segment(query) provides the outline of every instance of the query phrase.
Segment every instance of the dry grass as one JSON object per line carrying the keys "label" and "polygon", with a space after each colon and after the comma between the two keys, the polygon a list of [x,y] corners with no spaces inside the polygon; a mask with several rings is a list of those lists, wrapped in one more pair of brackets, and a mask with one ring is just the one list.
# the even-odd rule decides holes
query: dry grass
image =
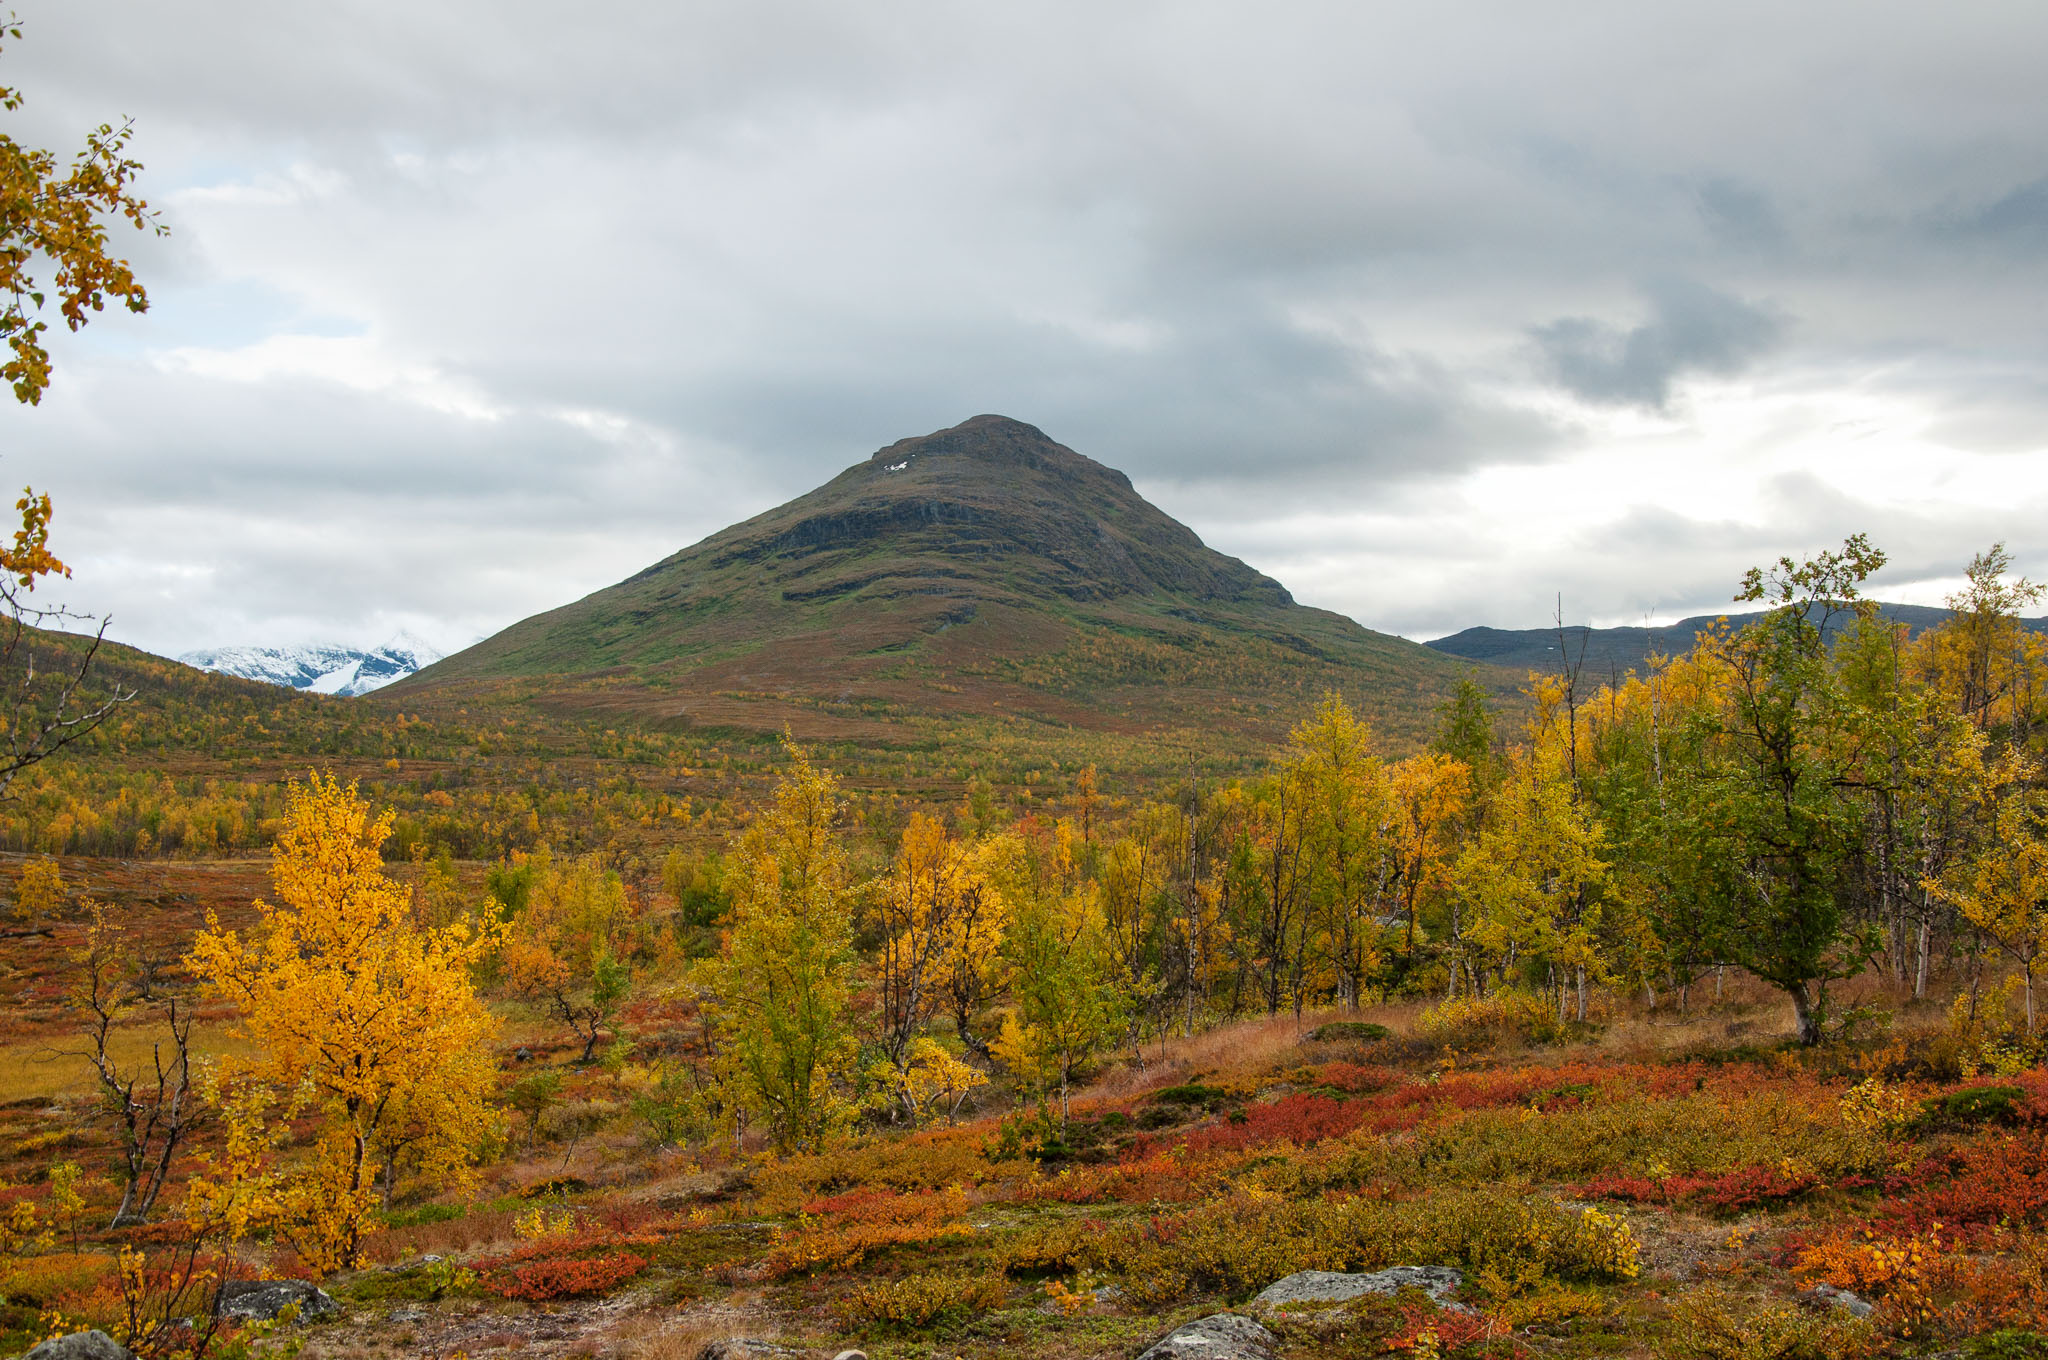
{"label": "dry grass", "polygon": [[1402,1003],[1351,1011],[1336,1009],[1308,1011],[1298,1018],[1290,1012],[1232,1022],[1186,1037],[1172,1037],[1145,1046],[1143,1068],[1127,1060],[1105,1072],[1075,1095],[1081,1101],[1128,1099],[1148,1091],[1197,1079],[1246,1075],[1271,1069],[1305,1041],[1307,1034],[1322,1024],[1336,1019],[1382,1023],[1397,1033],[1406,1032],[1422,1003]]}
{"label": "dry grass", "polygon": [[599,1354],[627,1360],[694,1360],[719,1343],[729,1341],[739,1334],[733,1322],[723,1322],[715,1317],[637,1312],[625,1317],[605,1332]]}
{"label": "dry grass", "polygon": [[[1732,968],[1722,977],[1718,995],[1711,975],[1694,984],[1686,1011],[1678,1010],[1676,994],[1662,994],[1655,1012],[1640,1003],[1609,997],[1611,1020],[1597,1037],[1578,1045],[1526,1049],[1510,1043],[1493,1052],[1494,1059],[1540,1064],[1602,1056],[1650,1059],[1688,1049],[1744,1044],[1771,1045],[1793,1038],[1792,1012],[1782,993]],[[1171,1037],[1145,1045],[1143,1067],[1129,1061],[1128,1051],[1073,1097],[1079,1105],[1126,1101],[1150,1091],[1199,1079],[1213,1081],[1267,1073],[1280,1067],[1318,1025],[1334,1021],[1364,1021],[1385,1025],[1397,1035],[1413,1034],[1417,1017],[1437,1001],[1433,997],[1352,1010],[1330,1009],[1250,1018],[1225,1024],[1190,1037]],[[1831,988],[1830,1002],[1837,1014],[1853,1007],[1875,1007],[1896,1013],[1900,1030],[1922,1027],[1943,1012],[1940,1004],[1912,1001],[1910,990],[1874,973]]]}
{"label": "dry grass", "polygon": [[[96,1089],[94,1073],[82,1054],[84,1038],[74,1036],[47,1040],[20,1040],[0,1045],[0,1104],[23,1100],[88,1095]],[[144,1070],[151,1064],[151,1044],[162,1036],[162,1031],[150,1025],[118,1027],[110,1037],[110,1053],[124,1070]],[[232,1024],[224,1021],[196,1024],[192,1035],[194,1056],[254,1056],[258,1049],[235,1034]]]}
{"label": "dry grass", "polygon": [[626,1198],[633,1202],[650,1203],[673,1199],[696,1199],[714,1194],[729,1181],[731,1173],[723,1169],[707,1169],[700,1160],[709,1155],[707,1150],[695,1155],[664,1149],[650,1155],[648,1177],[632,1187]]}
{"label": "dry grass", "polygon": [[390,1229],[371,1238],[371,1252],[379,1263],[390,1264],[412,1256],[428,1255],[453,1256],[511,1247],[520,1241],[514,1225],[519,1210],[475,1210],[460,1218]]}

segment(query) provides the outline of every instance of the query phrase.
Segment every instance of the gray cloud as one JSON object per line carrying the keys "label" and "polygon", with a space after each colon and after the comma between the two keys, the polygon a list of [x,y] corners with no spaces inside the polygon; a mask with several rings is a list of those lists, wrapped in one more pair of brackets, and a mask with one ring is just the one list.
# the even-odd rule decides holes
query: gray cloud
{"label": "gray cloud", "polygon": [[1698,284],[1673,280],[1647,289],[1652,317],[1647,322],[1625,329],[1586,317],[1567,317],[1533,328],[1532,333],[1547,371],[1558,383],[1586,401],[1602,404],[1632,404],[1660,410],[1668,405],[1676,382],[1695,373],[1727,377],[1741,372],[1775,345],[1784,330],[1783,323],[1768,311]]}
{"label": "gray cloud", "polygon": [[[1217,1],[981,8],[908,0],[879,12],[808,0],[623,1],[572,15],[534,0],[355,0],[298,8],[247,0],[74,0],[25,9],[29,33],[0,63],[31,100],[9,133],[65,149],[102,117],[135,114],[147,188],[175,230],[168,242],[118,236],[156,292],[147,318],[105,317],[59,344],[57,390],[39,411],[0,410],[7,474],[53,490],[76,597],[153,647],[317,638],[369,641],[394,618],[450,643],[585,592],[739,517],[801,492],[882,444],[994,409],[1119,466],[1211,540],[1367,623],[1423,634],[1541,614],[1559,587],[1599,615],[1698,590],[1761,541],[1812,537],[1780,480],[1832,440],[1919,441],[1933,461],[1998,454],[2025,505],[2045,482],[2041,218],[2047,95],[2034,68],[2048,14],[2008,5],[1732,4],[1679,12],[1612,5],[1564,19],[1503,2],[1404,13],[1319,0],[1249,10]],[[1949,547],[1992,512],[1899,491],[1876,470],[1861,489],[1902,540]],[[1580,480],[1583,534],[1486,488]],[[1727,508],[1613,468],[1715,469],[1750,500]]]}
{"label": "gray cloud", "polygon": [[1985,205],[1959,214],[1949,229],[1960,238],[1993,242],[2012,248],[2036,252],[2048,241],[2048,177],[2015,187]]}

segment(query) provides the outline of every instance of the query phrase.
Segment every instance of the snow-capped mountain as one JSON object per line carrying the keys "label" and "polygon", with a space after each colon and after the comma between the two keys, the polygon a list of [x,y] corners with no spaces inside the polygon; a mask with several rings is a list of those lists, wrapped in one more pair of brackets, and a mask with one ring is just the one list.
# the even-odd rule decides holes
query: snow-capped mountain
{"label": "snow-capped mountain", "polygon": [[324,694],[351,696],[362,695],[409,675],[442,657],[437,650],[408,634],[402,635],[372,650],[312,645],[274,648],[258,647],[225,647],[188,652],[176,659],[201,669]]}

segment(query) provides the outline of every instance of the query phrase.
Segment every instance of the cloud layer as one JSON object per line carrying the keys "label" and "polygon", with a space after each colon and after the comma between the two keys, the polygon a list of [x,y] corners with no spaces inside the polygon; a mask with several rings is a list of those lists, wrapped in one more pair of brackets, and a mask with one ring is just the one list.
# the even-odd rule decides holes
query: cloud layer
{"label": "cloud layer", "polygon": [[115,613],[117,636],[164,651],[227,643],[379,640],[405,626],[449,647],[615,580],[691,540],[806,489],[881,445],[989,410],[1020,417],[1129,474],[1158,503],[1314,602],[1411,637],[1571,614],[1610,623],[1712,608],[1748,563],[1869,529],[1893,554],[1888,593],[1931,600],[1976,549],[2004,537],[2036,576],[2048,562],[2031,530],[2048,501],[2048,343],[2037,304],[2048,282],[2048,93],[2033,68],[2048,16],[2021,6],[1582,7],[1137,4],[1133,6],[618,2],[578,11],[505,0],[279,6],[248,0],[38,3],[0,69],[30,100],[7,131],[67,151],[87,125],[130,114],[170,240],[125,239],[157,305],[61,338],[55,389],[40,409],[0,411],[7,474],[53,491],[74,604]]}

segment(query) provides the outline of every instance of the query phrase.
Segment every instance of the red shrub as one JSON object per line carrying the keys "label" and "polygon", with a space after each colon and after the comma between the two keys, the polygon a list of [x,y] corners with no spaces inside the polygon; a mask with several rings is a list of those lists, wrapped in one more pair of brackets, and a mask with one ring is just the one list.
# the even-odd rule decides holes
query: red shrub
{"label": "red shrub", "polygon": [[958,1216],[967,1208],[963,1195],[957,1190],[900,1193],[887,1188],[859,1188],[836,1195],[812,1200],[803,1205],[803,1212],[814,1217],[832,1217],[844,1224],[935,1224]]}
{"label": "red shrub", "polygon": [[1809,1174],[1787,1175],[1781,1168],[1755,1164],[1715,1176],[1676,1175],[1660,1180],[1626,1172],[1610,1172],[1585,1183],[1578,1189],[1581,1198],[1617,1200],[1645,1204],[1669,1204],[1686,1201],[1713,1213],[1732,1213],[1763,1206],[1785,1203],[1824,1184]]}
{"label": "red shrub", "polygon": [[1597,1177],[1580,1186],[1578,1196],[1585,1199],[1606,1199],[1645,1204],[1669,1203],[1668,1182],[1654,1181],[1647,1177],[1623,1172],[1614,1172]]}
{"label": "red shrub", "polygon": [[1887,1203],[1879,1219],[1889,1227],[1910,1232],[1936,1224],[1977,1225],[2003,1222],[2036,1223],[2048,1217],[2048,1135],[2030,1129],[1975,1142],[1943,1157],[1927,1159],[1893,1184],[1910,1191]]}
{"label": "red shrub", "polygon": [[1286,1141],[1301,1147],[1350,1132],[1359,1126],[1366,1112],[1361,1104],[1308,1093],[1298,1093],[1273,1103],[1245,1108],[1242,1120],[1196,1130],[1184,1142],[1188,1151],[1233,1150]]}
{"label": "red shrub", "polygon": [[1779,1168],[1759,1165],[1737,1169],[1717,1178],[1674,1178],[1674,1184],[1681,1180],[1690,1182],[1682,1193],[1708,1210],[1723,1213],[1733,1213],[1761,1206],[1785,1203],[1818,1187],[1822,1182],[1810,1174],[1788,1175]]}
{"label": "red shrub", "polygon": [[539,1258],[564,1258],[601,1248],[625,1246],[656,1246],[662,1239],[653,1235],[623,1235],[604,1228],[592,1227],[568,1234],[545,1237],[524,1244],[508,1252],[479,1261],[477,1265],[480,1270],[489,1270],[512,1266]]}
{"label": "red shrub", "polygon": [[1078,1204],[1108,1202],[1144,1203],[1155,1202],[1190,1202],[1206,1196],[1213,1175],[1229,1166],[1230,1158],[1212,1159],[1195,1166],[1182,1157],[1149,1146],[1128,1151],[1123,1162],[1114,1166],[1073,1168],[1031,1185],[1028,1198]]}
{"label": "red shrub", "polygon": [[1400,1072],[1383,1066],[1358,1064],[1344,1061],[1332,1061],[1321,1066],[1316,1072],[1316,1080],[1322,1085],[1351,1094],[1373,1094],[1401,1085],[1405,1079]]}
{"label": "red shrub", "polygon": [[1383,1346],[1387,1352],[1415,1351],[1425,1337],[1434,1334],[1434,1353],[1447,1354],[1461,1347],[1486,1342],[1505,1335],[1505,1329],[1497,1321],[1480,1314],[1444,1312],[1417,1305],[1405,1305],[1400,1329]]}
{"label": "red shrub", "polygon": [[626,1252],[579,1259],[544,1259],[520,1266],[486,1281],[486,1286],[502,1298],[544,1301],[584,1295],[601,1294],[632,1278],[646,1268],[647,1262],[640,1257]]}
{"label": "red shrub", "polygon": [[816,1198],[803,1205],[802,1212],[816,1216],[835,1214],[857,1215],[864,1210],[870,1210],[895,1197],[893,1192],[885,1188],[865,1187],[830,1196]]}

